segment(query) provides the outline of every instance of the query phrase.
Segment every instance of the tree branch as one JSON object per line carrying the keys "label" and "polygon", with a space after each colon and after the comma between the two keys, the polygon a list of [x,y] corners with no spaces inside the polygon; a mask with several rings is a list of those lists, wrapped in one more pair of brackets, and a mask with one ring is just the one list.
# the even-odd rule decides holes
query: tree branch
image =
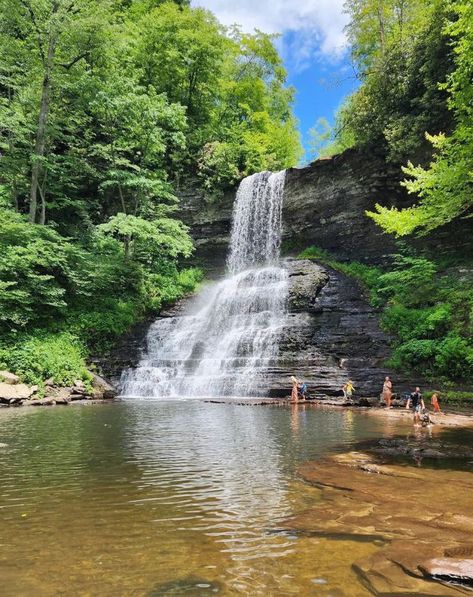
{"label": "tree branch", "polygon": [[29,14],[30,18],[38,37],[38,44],[41,57],[43,62],[45,61],[45,55],[43,47],[42,38],[42,33],[37,22],[34,12],[30,4],[25,0],[20,0],[22,4]]}
{"label": "tree branch", "polygon": [[68,70],[78,62],[82,59],[86,58],[89,53],[89,50],[87,50],[77,56],[72,60],[68,63],[59,63],[59,66],[61,66],[67,70]]}

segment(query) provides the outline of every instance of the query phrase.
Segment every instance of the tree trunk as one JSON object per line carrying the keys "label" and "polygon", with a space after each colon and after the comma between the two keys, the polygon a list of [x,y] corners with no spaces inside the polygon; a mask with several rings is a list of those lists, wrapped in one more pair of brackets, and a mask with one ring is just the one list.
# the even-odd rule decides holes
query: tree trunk
{"label": "tree trunk", "polygon": [[378,7],[377,13],[378,17],[379,26],[380,44],[381,55],[384,57],[385,53],[385,29],[384,18],[383,16],[381,7]]}
{"label": "tree trunk", "polygon": [[[54,60],[57,40],[57,33],[52,31],[49,38],[48,50],[44,65],[44,72],[38,121],[34,154],[33,159],[31,179],[29,221],[35,224],[37,216],[37,211],[39,187],[39,180],[42,169],[41,161],[45,154],[46,139],[47,133],[47,126],[50,104],[50,98],[51,76],[54,64]],[[44,204],[41,211],[45,210]]]}

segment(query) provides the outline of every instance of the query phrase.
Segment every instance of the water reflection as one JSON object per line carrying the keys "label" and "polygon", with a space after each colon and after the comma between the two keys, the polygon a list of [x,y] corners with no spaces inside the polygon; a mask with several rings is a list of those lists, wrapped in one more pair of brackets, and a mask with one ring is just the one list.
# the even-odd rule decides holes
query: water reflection
{"label": "water reflection", "polygon": [[[344,545],[268,533],[281,519],[313,503],[318,491],[297,481],[296,468],[301,461],[317,458],[335,450],[344,450],[358,440],[382,436],[384,421],[347,412],[315,410],[301,405],[292,409],[208,404],[200,402],[127,402],[113,405],[0,412],[0,443],[8,446],[0,450],[0,543],[4,557],[0,569],[7,594],[48,594],[86,592],[97,594],[145,594],[181,583],[209,583],[226,594],[261,595],[314,593],[314,554],[331,591],[354,582],[350,566],[354,553]],[[63,576],[62,554],[68,554],[67,576]],[[357,550],[373,547],[357,546]]]}

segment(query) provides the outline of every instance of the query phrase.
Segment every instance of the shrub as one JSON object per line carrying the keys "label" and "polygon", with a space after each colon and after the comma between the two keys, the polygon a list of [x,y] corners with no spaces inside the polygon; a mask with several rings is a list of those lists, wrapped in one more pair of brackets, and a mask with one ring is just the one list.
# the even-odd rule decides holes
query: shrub
{"label": "shrub", "polygon": [[441,304],[423,309],[419,308],[410,308],[400,304],[387,306],[381,317],[381,326],[388,332],[396,335],[404,340],[420,338],[428,339],[431,338],[440,338],[448,331],[451,320],[451,310],[449,305]]}
{"label": "shrub", "polygon": [[53,334],[41,331],[20,337],[14,344],[4,345],[0,348],[0,363],[2,367],[9,369],[20,375],[22,379],[28,383],[39,384],[49,378],[53,378],[56,384],[71,385],[77,378],[86,381],[90,379],[90,375],[87,370],[84,358],[86,353],[84,346],[73,334],[66,332]]}
{"label": "shrub", "polygon": [[397,369],[413,370],[430,379],[455,380],[468,380],[473,376],[473,296],[471,279],[467,276],[454,275],[456,270],[438,273],[440,265],[426,258],[409,255],[394,255],[392,269],[385,271],[356,262],[339,262],[327,252],[314,246],[302,252],[300,257],[315,259],[360,281],[369,290],[371,304],[383,308],[380,322],[382,327],[393,336],[393,352],[388,364]]}

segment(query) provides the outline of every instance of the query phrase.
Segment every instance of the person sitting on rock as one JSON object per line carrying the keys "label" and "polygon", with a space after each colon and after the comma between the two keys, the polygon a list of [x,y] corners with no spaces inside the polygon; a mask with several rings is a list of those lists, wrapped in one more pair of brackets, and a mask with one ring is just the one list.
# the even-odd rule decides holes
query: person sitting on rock
{"label": "person sitting on rock", "polygon": [[412,392],[408,401],[405,408],[411,408],[413,412],[414,418],[414,425],[418,425],[420,422],[420,416],[422,411],[425,407],[424,401],[419,387],[416,387],[414,392]]}

